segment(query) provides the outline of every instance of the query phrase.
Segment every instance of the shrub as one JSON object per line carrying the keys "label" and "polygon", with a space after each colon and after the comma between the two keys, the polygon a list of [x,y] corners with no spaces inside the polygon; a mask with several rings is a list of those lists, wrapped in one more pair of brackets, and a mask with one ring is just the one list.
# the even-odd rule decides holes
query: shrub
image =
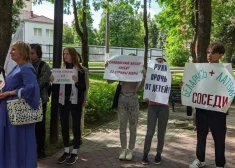
{"label": "shrub", "polygon": [[[116,116],[116,110],[111,108],[114,96],[118,82],[116,82],[112,84],[108,84],[106,80],[103,79],[103,73],[91,73],[90,78],[90,85],[88,97],[89,95],[89,97],[86,108],[85,121],[86,122],[90,123],[91,122],[97,122],[104,121],[108,120],[113,117]],[[143,89],[137,92],[140,105],[140,109],[141,108],[147,107],[145,102],[144,104],[143,100]]]}

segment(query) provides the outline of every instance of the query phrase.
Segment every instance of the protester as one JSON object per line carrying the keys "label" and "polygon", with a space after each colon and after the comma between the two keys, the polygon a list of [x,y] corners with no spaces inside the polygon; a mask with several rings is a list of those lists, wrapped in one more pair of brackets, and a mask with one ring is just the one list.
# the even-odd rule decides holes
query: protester
{"label": "protester", "polygon": [[39,44],[30,44],[31,50],[31,60],[34,67],[36,71],[38,84],[40,89],[40,96],[42,101],[43,113],[43,120],[40,122],[36,123],[36,131],[37,151],[37,157],[38,159],[47,157],[46,156],[44,146],[45,146],[46,130],[46,125],[45,120],[46,122],[46,117],[47,103],[49,100],[48,90],[50,86],[50,81],[51,71],[49,65],[45,62],[41,60],[42,56],[42,52],[41,47]]}
{"label": "protester", "polygon": [[[161,154],[163,150],[165,138],[166,129],[168,121],[169,115],[169,104],[163,104],[155,102],[150,101],[147,99],[144,101],[149,101],[148,109],[147,126],[147,132],[145,137],[144,150],[144,154],[142,160],[142,164],[145,165],[149,164],[148,155],[149,152],[151,147],[152,139],[154,135],[156,126],[156,123],[158,123],[157,138],[157,147],[156,151],[157,151],[154,161],[154,164],[161,164]],[[157,58],[156,60],[160,63],[165,62],[167,61],[163,58]]]}
{"label": "protester", "polygon": [[40,91],[37,82],[35,69],[30,62],[30,47],[23,42],[17,41],[12,44],[10,53],[11,57],[17,64],[14,68],[7,76],[5,80],[5,86],[2,91],[0,95],[1,102],[0,109],[0,168],[36,168],[37,166],[36,146],[35,131],[35,124],[19,125],[12,125],[9,119],[7,107],[7,101],[9,100],[18,99],[19,94],[18,93],[19,89],[23,88],[21,92],[21,96],[32,108],[36,109],[39,107],[40,99]]}
{"label": "protester", "polygon": [[[63,49],[63,64],[62,68],[65,69],[73,69],[74,73],[73,77],[74,83],[75,84],[60,84],[59,99],[59,107],[61,124],[63,141],[64,143],[64,154],[56,161],[61,164],[65,162],[67,163],[65,164],[74,164],[77,160],[78,159],[77,155],[80,144],[81,134],[81,121],[82,105],[84,101],[84,93],[86,89],[85,78],[85,73],[82,67],[79,63],[79,62],[75,48],[70,47]],[[72,151],[70,155],[69,146],[70,135],[69,132],[69,117],[71,111],[72,121],[72,127],[74,139]],[[51,77],[51,81],[53,82],[55,77],[51,76]]]}
{"label": "protester", "polygon": [[[132,160],[133,156],[133,150],[135,147],[136,137],[137,127],[139,116],[139,106],[138,97],[137,92],[136,94],[137,89],[141,89],[143,87],[145,79],[146,71],[144,68],[142,72],[143,74],[143,80],[140,82],[121,82],[121,92],[118,101],[118,106],[117,108],[120,128],[120,136],[121,146],[122,150],[119,157],[120,160]],[[129,120],[130,139],[129,140],[129,149],[127,149],[127,136],[126,134],[127,124]],[[108,83],[112,83],[116,81],[114,81],[108,80]],[[134,56],[136,55],[131,53],[130,56]],[[107,62],[105,66],[108,66]]]}
{"label": "protester", "polygon": [[[198,168],[206,166],[205,159],[206,139],[210,128],[214,141],[215,145],[215,159],[216,167],[219,168],[224,168],[226,162],[225,159],[225,148],[226,126],[226,113],[219,112],[211,110],[196,108],[196,122],[197,138],[197,142],[196,153],[197,159],[193,161],[193,162],[190,166],[189,164],[189,168]],[[207,51],[207,59],[209,63],[219,63],[220,58],[222,57],[225,52],[225,47],[221,44],[216,42],[209,45]],[[207,87],[212,87],[210,86],[204,86]]]}

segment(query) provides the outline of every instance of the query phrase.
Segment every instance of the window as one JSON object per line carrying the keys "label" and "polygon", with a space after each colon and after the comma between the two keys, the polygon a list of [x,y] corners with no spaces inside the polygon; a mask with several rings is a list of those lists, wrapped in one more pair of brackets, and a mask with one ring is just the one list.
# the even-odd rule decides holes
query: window
{"label": "window", "polygon": [[41,37],[42,35],[42,29],[40,28],[34,28],[34,36]]}
{"label": "window", "polygon": [[49,29],[46,29],[46,37],[52,38],[53,36],[53,30]]}

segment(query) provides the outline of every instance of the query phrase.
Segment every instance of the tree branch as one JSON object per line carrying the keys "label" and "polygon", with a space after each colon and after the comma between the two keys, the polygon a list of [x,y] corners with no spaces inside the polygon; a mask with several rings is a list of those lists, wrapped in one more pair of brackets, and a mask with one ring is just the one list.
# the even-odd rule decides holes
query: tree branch
{"label": "tree branch", "polygon": [[83,34],[79,25],[78,18],[77,9],[76,0],[73,0],[73,7],[74,13],[73,11],[74,14],[75,28],[76,31],[80,37],[81,39],[83,35]]}

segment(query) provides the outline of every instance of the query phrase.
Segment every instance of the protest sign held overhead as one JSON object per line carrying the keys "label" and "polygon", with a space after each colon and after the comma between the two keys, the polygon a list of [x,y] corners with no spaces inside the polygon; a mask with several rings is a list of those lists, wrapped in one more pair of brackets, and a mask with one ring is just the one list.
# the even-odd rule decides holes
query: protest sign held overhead
{"label": "protest sign held overhead", "polygon": [[150,101],[151,101],[163,104],[168,104],[171,87],[172,78],[171,75],[170,68],[166,62],[161,63],[157,62],[154,58],[154,60],[151,60],[148,65],[146,77],[145,82],[144,90],[144,94],[143,98],[146,99],[146,98]]}
{"label": "protest sign held overhead", "polygon": [[108,62],[108,66],[106,67],[104,75],[104,79],[113,80],[123,81],[130,82],[134,82],[141,81],[143,76],[143,75],[141,72],[143,69],[144,58],[143,57],[133,56],[115,56],[117,57],[112,57]]}
{"label": "protest sign held overhead", "polygon": [[235,91],[235,80],[233,75],[232,70],[231,64],[207,63],[200,64],[186,63],[185,65],[182,90],[181,89],[182,104],[188,106],[216,111],[223,112],[227,112],[228,109],[234,97]]}

